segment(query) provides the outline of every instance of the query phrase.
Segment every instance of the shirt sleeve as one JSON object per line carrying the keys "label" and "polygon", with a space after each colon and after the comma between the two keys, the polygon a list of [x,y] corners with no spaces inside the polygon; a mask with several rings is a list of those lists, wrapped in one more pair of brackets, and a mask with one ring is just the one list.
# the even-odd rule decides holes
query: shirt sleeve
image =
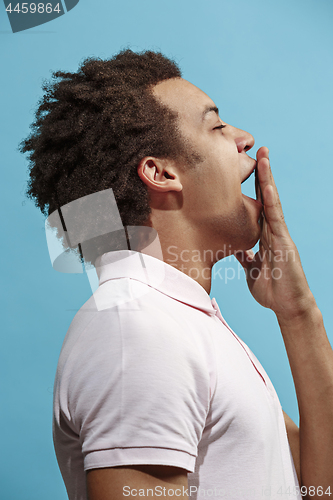
{"label": "shirt sleeve", "polygon": [[207,363],[198,346],[191,337],[191,331],[170,314],[171,299],[167,297],[164,310],[154,302],[154,291],[143,299],[124,304],[97,313],[79,339],[79,348],[73,349],[70,363],[71,369],[67,378],[66,399],[67,411],[80,437],[85,469],[125,465],[146,464],[177,466],[193,472],[199,443],[203,431],[210,402],[210,381]]}

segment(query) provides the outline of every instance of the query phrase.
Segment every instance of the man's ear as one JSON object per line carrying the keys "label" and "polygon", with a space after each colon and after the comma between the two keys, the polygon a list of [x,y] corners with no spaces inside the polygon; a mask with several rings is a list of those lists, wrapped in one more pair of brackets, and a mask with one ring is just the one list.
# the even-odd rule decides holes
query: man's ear
{"label": "man's ear", "polygon": [[179,172],[178,170],[171,160],[163,159],[159,159],[152,157],[145,157],[140,162],[137,171],[140,178],[147,186],[151,190],[162,192],[173,191],[181,192],[183,188],[179,178]]}

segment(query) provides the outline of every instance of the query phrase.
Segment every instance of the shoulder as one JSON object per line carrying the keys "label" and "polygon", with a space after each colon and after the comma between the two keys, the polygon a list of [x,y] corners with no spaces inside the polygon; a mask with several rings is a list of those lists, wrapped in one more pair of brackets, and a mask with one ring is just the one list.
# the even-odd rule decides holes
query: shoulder
{"label": "shoulder", "polygon": [[128,360],[132,366],[137,366],[148,357],[150,362],[146,369],[155,365],[154,359],[169,366],[182,365],[187,362],[197,366],[203,363],[200,345],[194,340],[195,320],[192,327],[183,319],[189,307],[138,281],[126,278],[106,281],[78,312],[71,324],[64,342],[60,358],[60,365],[68,364],[72,369],[98,364],[100,371],[103,365],[110,369],[110,360],[113,365]]}
{"label": "shoulder", "polygon": [[199,311],[191,312],[192,308],[137,280],[128,278],[120,278],[103,283],[77,314],[69,328],[68,337],[75,339],[80,343],[93,336],[95,343],[107,341],[111,338],[114,343],[120,337],[123,343],[127,339],[133,342],[148,343],[152,345],[156,342],[175,342],[176,344],[187,343],[195,330],[197,326],[196,316],[192,318],[193,314],[201,315]]}
{"label": "shoulder", "polygon": [[194,341],[191,329],[182,322],[172,307],[177,301],[149,287],[143,288],[132,283],[123,283],[119,282],[120,287],[127,287],[127,292],[116,297],[116,288],[107,308],[98,310],[88,301],[72,324],[60,357],[56,380],[57,393],[62,396],[62,404],[68,405],[67,413],[72,414],[78,428],[94,407],[106,415],[118,412],[120,401],[123,416],[133,414],[133,408],[142,408],[145,418],[154,411],[162,422],[163,416],[170,412],[170,418],[175,419],[175,411],[190,421],[193,415],[199,415],[200,427],[204,423],[211,393],[210,367],[199,344]]}

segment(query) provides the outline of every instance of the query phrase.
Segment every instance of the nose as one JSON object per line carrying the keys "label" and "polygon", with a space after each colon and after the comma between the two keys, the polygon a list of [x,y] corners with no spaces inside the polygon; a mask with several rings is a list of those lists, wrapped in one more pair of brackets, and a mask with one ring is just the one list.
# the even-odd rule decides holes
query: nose
{"label": "nose", "polygon": [[240,153],[244,151],[245,152],[249,151],[254,145],[255,141],[253,136],[249,133],[237,128],[231,126],[231,132],[237,146],[238,152]]}

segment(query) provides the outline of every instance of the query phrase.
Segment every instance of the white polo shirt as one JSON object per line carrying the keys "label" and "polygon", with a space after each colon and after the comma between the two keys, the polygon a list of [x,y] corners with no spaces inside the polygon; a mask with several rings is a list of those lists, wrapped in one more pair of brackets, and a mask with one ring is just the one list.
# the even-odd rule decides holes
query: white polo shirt
{"label": "white polo shirt", "polygon": [[54,396],[54,442],[58,461],[70,500],[87,500],[85,470],[96,468],[140,464],[155,464],[181,467],[188,471],[190,499],[210,497],[237,500],[262,500],[266,498],[282,500],[299,499],[298,483],[287,438],[282,410],[276,393],[266,373],[251,351],[226,324],[216,304],[199,284],[181,272],[155,258],[130,251],[105,253],[99,260],[100,285],[97,291],[77,313],[64,340],[56,374]]}

